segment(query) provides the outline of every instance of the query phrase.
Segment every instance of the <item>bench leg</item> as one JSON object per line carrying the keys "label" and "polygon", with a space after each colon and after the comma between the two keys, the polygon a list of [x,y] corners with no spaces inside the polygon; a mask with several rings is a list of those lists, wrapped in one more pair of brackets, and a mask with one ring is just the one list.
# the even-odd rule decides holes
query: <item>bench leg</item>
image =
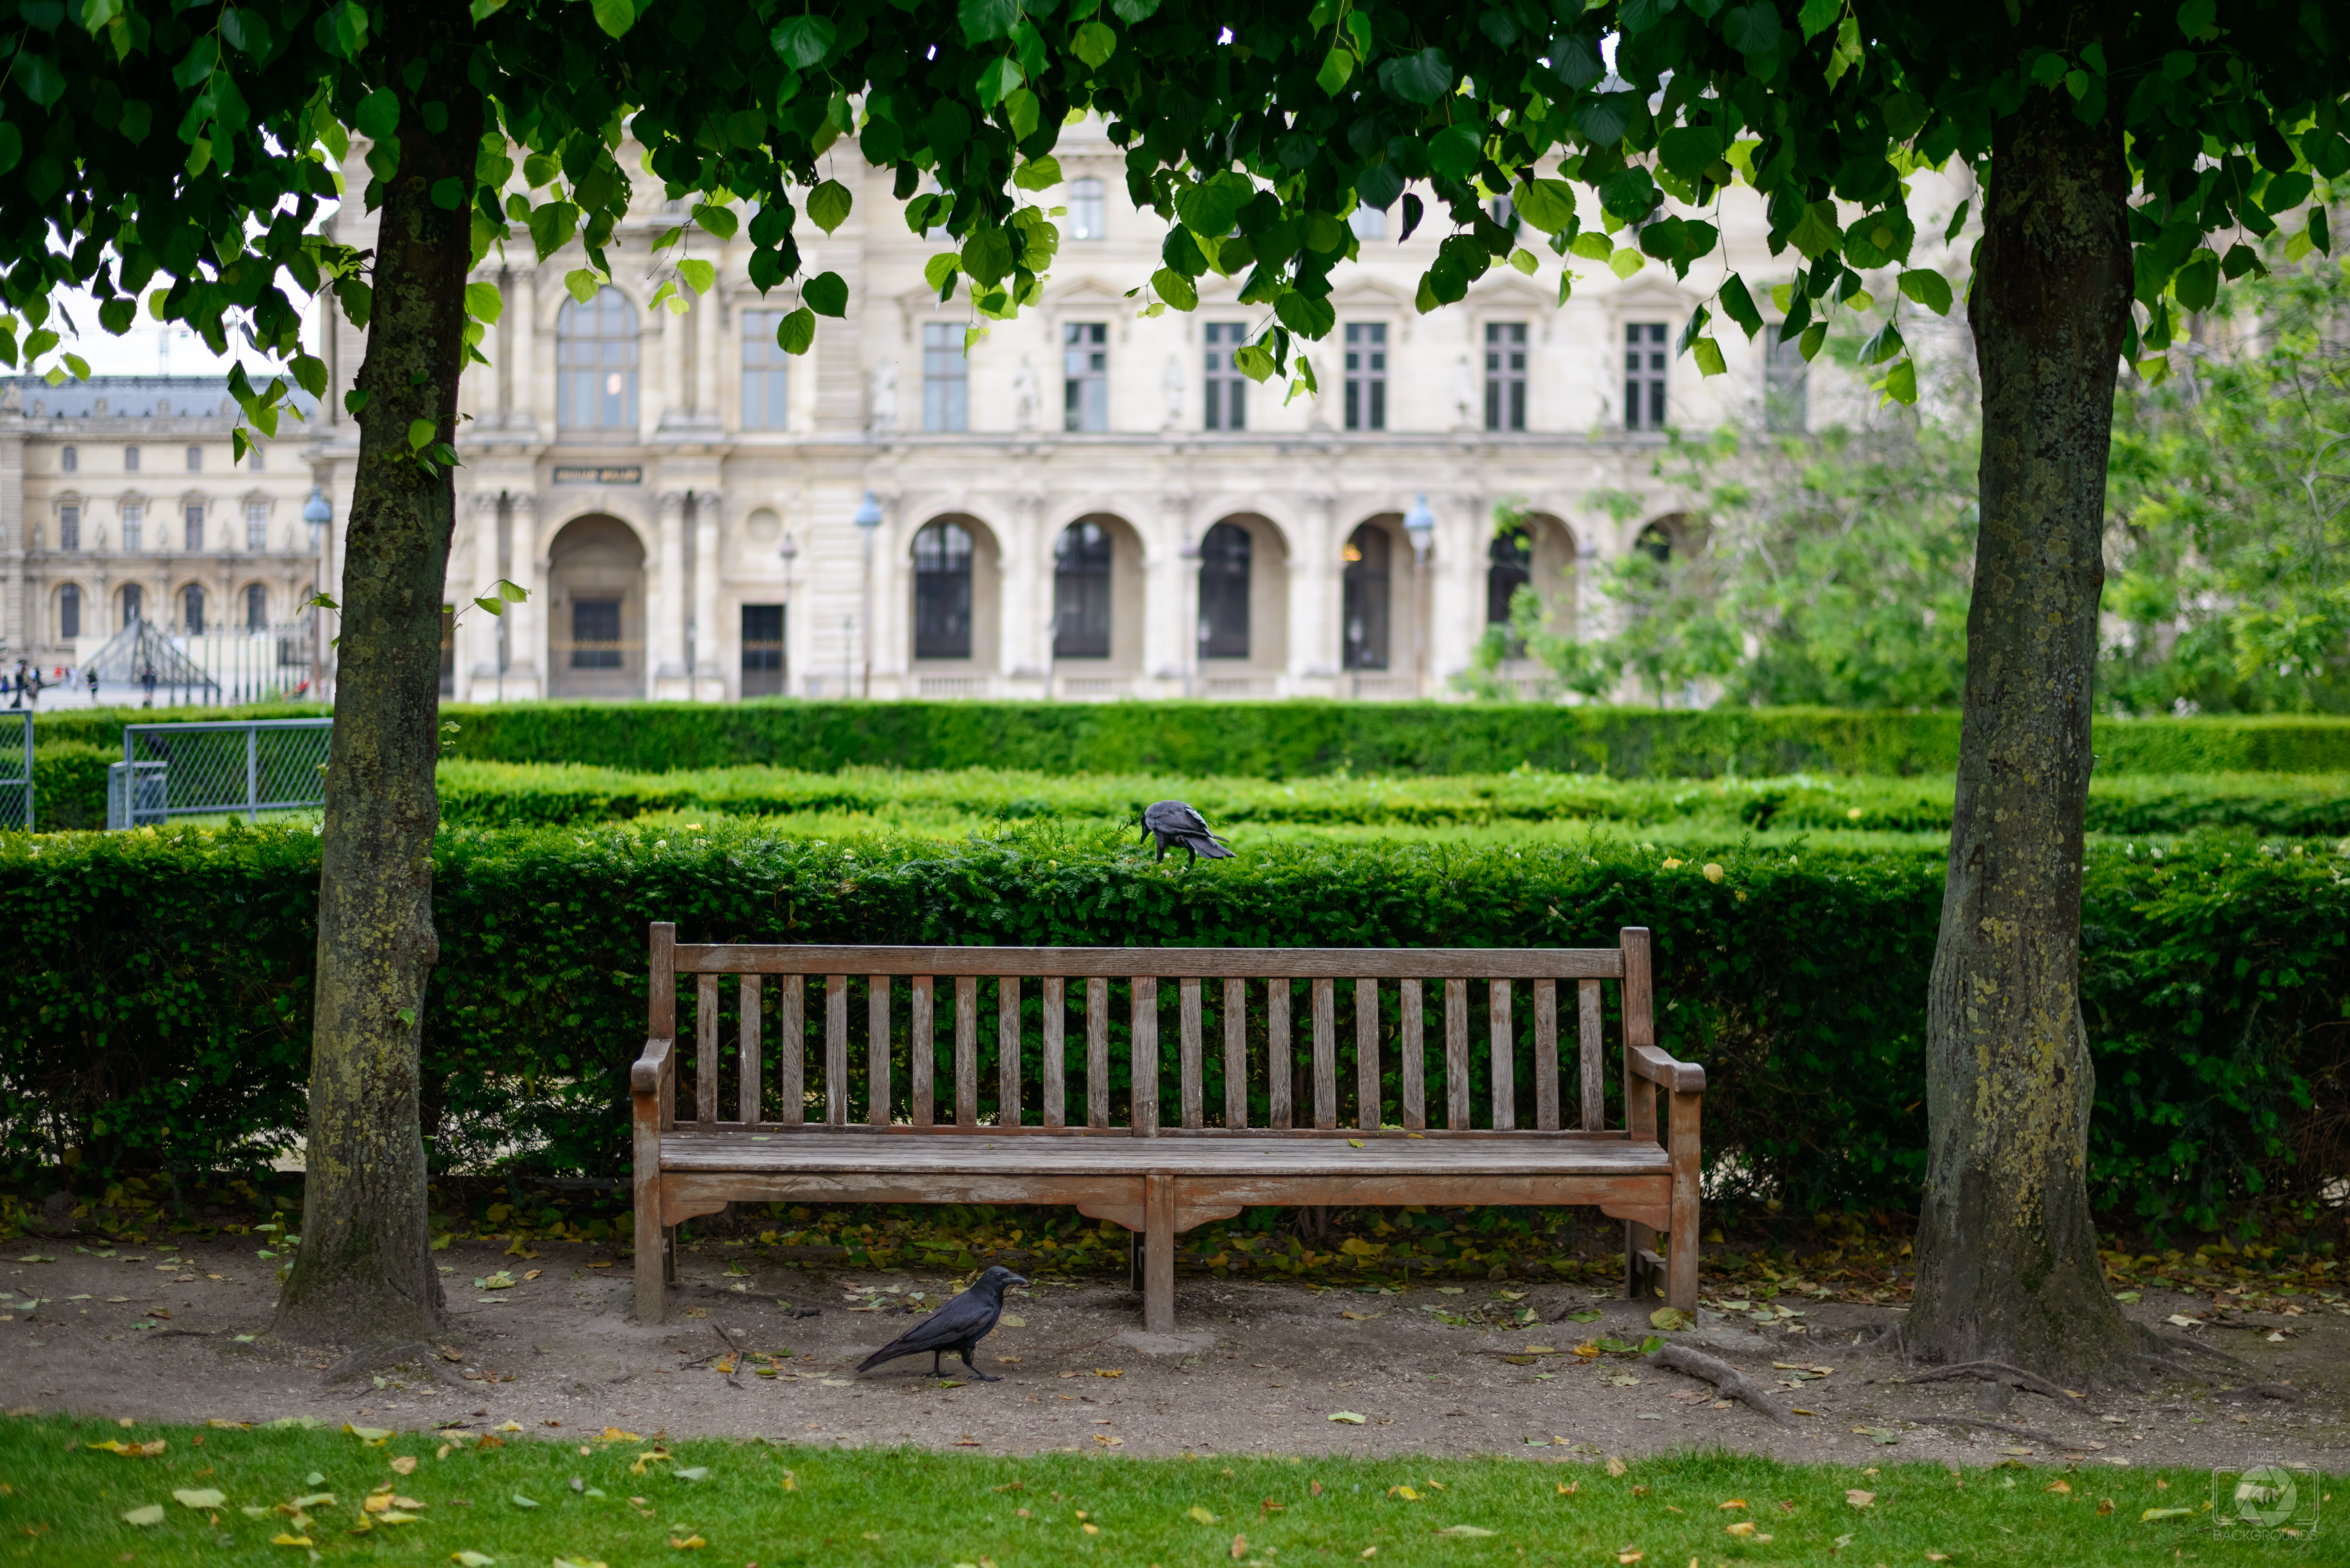
{"label": "bench leg", "polygon": [[1170,1172],[1152,1172],[1146,1177],[1144,1200],[1145,1216],[1143,1287],[1145,1332],[1157,1334],[1173,1333],[1175,1327],[1173,1268],[1175,1250],[1175,1179]]}
{"label": "bench leg", "polygon": [[1626,1275],[1624,1294],[1630,1299],[1646,1300],[1657,1293],[1656,1270],[1648,1261],[1654,1254],[1656,1230],[1639,1221],[1626,1220],[1625,1225]]}
{"label": "bench leg", "polygon": [[660,1224],[657,1186],[649,1202],[644,1192],[639,1190],[633,1240],[636,1317],[639,1323],[650,1324],[664,1322],[671,1263],[671,1233]]}
{"label": "bench leg", "polygon": [[1700,1097],[1698,1094],[1675,1092],[1670,1096],[1669,1147],[1673,1169],[1670,1232],[1666,1294],[1669,1305],[1694,1315],[1698,1308],[1699,1284],[1698,1271],[1700,1235],[1700,1196],[1701,1171],[1699,1134]]}

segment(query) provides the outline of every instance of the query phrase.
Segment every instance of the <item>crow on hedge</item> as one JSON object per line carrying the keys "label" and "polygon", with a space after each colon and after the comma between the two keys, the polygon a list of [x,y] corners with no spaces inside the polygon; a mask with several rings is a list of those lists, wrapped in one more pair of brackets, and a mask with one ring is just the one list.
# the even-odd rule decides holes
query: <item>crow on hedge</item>
{"label": "crow on hedge", "polygon": [[1211,858],[1233,857],[1224,840],[1211,833],[1201,815],[1187,803],[1167,799],[1146,807],[1141,819],[1144,839],[1157,838],[1155,859],[1162,861],[1170,847],[1182,847],[1191,852],[1192,864],[1202,856]]}
{"label": "crow on hedge", "polygon": [[972,1356],[975,1345],[993,1329],[1003,1308],[1003,1293],[1007,1286],[1030,1282],[1003,1266],[992,1266],[980,1275],[971,1287],[935,1313],[866,1358],[857,1368],[861,1373],[893,1359],[927,1352],[933,1355],[933,1376],[941,1376],[940,1358],[948,1351],[957,1352],[973,1376],[982,1381],[1001,1380],[977,1369]]}

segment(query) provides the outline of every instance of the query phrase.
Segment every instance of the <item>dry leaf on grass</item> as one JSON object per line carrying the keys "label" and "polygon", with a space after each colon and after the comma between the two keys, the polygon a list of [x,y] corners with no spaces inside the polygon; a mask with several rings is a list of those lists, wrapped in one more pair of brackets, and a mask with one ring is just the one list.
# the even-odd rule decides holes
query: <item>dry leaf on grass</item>
{"label": "dry leaf on grass", "polygon": [[417,1457],[411,1455],[401,1455],[390,1460],[391,1469],[397,1474],[404,1476],[413,1474],[418,1463]]}
{"label": "dry leaf on grass", "polygon": [[148,1504],[124,1511],[120,1517],[127,1522],[135,1526],[151,1526],[161,1522],[166,1511],[161,1504]]}
{"label": "dry leaf on grass", "polygon": [[211,1489],[195,1490],[175,1490],[172,1495],[184,1507],[200,1510],[210,1510],[221,1508],[225,1504],[225,1496],[221,1490]]}
{"label": "dry leaf on grass", "polygon": [[1627,1473],[1627,1465],[1619,1456],[1610,1455],[1606,1458],[1605,1467],[1606,1472],[1612,1477],[1621,1477]]}
{"label": "dry leaf on grass", "polygon": [[1845,1494],[1846,1500],[1850,1506],[1856,1509],[1866,1509],[1872,1505],[1877,1495],[1875,1492],[1857,1489],[1848,1489]]}

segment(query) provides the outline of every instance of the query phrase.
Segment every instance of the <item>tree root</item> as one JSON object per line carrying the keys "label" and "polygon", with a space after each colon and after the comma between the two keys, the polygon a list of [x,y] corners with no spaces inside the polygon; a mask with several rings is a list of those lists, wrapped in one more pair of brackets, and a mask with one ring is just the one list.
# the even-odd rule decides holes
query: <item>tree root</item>
{"label": "tree root", "polygon": [[2007,1382],[2029,1391],[2061,1399],[2077,1399],[2079,1395],[2064,1389],[2033,1373],[2001,1363],[1981,1360],[1947,1366],[1915,1374],[1895,1381],[1909,1383],[1922,1383],[1965,1376],[1980,1376],[1989,1380]]}
{"label": "tree root", "polygon": [[420,1340],[380,1342],[351,1351],[327,1368],[319,1379],[323,1386],[353,1380],[385,1366],[411,1363],[421,1366],[436,1382],[463,1390],[466,1386],[445,1366],[437,1348]]}
{"label": "tree root", "polygon": [[1793,1427],[1795,1422],[1770,1398],[1761,1385],[1724,1361],[1680,1345],[1669,1344],[1646,1357],[1650,1364],[1669,1368],[1713,1384],[1723,1395],[1739,1399],[1752,1409],[1783,1426]]}
{"label": "tree root", "polygon": [[2231,1354],[2183,1335],[2156,1334],[2154,1343],[2178,1350],[2185,1350],[2207,1356],[2233,1367],[2249,1373],[2259,1370],[2250,1363]]}
{"label": "tree root", "polygon": [[2288,1384],[2272,1382],[2249,1385],[2229,1392],[2251,1394],[2262,1397],[2287,1402],[2298,1402],[2299,1393]]}
{"label": "tree root", "polygon": [[2208,1382],[2211,1380],[2206,1373],[2199,1369],[2160,1355],[2142,1352],[2131,1354],[2129,1359],[2152,1366],[2161,1371],[2195,1380]]}
{"label": "tree root", "polygon": [[1897,1317],[1885,1324],[1873,1335],[1858,1343],[1856,1347],[1863,1350],[1892,1354],[1907,1357],[1906,1335],[1904,1330],[1904,1319]]}
{"label": "tree root", "polygon": [[1921,1416],[1915,1418],[1927,1424],[1976,1428],[2024,1438],[2049,1447],[2077,1452],[2085,1450],[2090,1445],[2073,1441],[2022,1426],[1975,1417],[1958,1416]]}

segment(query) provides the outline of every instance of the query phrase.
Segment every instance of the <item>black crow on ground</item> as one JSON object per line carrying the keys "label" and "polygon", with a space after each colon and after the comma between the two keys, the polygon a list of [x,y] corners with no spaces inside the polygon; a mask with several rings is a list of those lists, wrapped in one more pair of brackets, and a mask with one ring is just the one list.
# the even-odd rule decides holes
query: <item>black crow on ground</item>
{"label": "black crow on ground", "polygon": [[1187,803],[1167,799],[1149,805],[1142,814],[1143,838],[1156,838],[1156,860],[1162,861],[1170,847],[1181,847],[1191,852],[1192,864],[1202,856],[1211,858],[1232,857],[1232,853],[1222,839],[1210,832],[1201,815]]}
{"label": "black crow on ground", "polygon": [[928,1352],[933,1355],[933,1376],[941,1376],[940,1356],[950,1351],[957,1352],[975,1378],[984,1381],[1001,1380],[977,1369],[972,1359],[973,1347],[994,1328],[1003,1307],[1003,1293],[1008,1285],[1028,1283],[1028,1280],[1001,1266],[992,1266],[980,1275],[971,1287],[935,1313],[866,1358],[857,1368],[861,1374],[892,1359]]}

